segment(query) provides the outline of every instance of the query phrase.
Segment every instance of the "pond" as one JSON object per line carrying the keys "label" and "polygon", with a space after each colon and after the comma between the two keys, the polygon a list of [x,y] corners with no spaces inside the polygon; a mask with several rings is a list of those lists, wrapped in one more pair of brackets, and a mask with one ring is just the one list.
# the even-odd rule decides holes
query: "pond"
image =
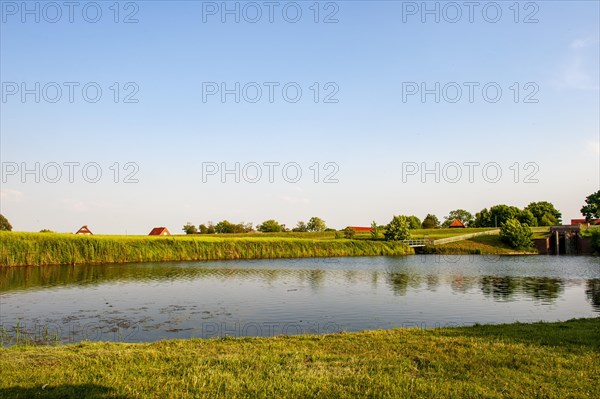
{"label": "pond", "polygon": [[323,333],[404,327],[430,328],[473,324],[567,320],[572,318],[600,316],[600,260],[594,257],[540,256],[487,256],[475,255],[453,256],[417,255],[404,257],[376,257],[161,263],[3,268],[0,272],[0,328],[3,346],[25,340],[43,343],[67,343],[88,340],[143,342],[177,338],[239,336],[271,336],[284,334]]}

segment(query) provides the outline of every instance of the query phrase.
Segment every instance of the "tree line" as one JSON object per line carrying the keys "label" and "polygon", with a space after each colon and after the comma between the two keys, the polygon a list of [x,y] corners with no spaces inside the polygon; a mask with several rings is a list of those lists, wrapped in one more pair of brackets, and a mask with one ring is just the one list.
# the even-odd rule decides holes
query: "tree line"
{"label": "tree line", "polygon": [[186,234],[234,234],[255,232],[256,231],[266,233],[289,232],[312,232],[335,231],[335,229],[328,228],[324,220],[318,217],[313,217],[307,222],[299,221],[295,227],[291,229],[287,228],[285,224],[279,222],[273,219],[269,219],[258,225],[254,228],[252,223],[247,223],[243,222],[236,224],[232,223],[227,220],[221,221],[215,224],[209,221],[207,225],[201,224],[197,227],[189,222],[184,225],[182,229]]}

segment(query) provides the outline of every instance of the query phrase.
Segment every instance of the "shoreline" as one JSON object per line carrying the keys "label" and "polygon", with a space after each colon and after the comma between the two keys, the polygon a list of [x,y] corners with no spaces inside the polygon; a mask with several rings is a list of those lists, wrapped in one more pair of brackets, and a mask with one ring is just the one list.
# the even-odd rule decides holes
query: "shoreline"
{"label": "shoreline", "polygon": [[151,263],[195,261],[295,259],[338,257],[403,256],[419,254],[434,255],[471,255],[504,256],[539,255],[538,251],[520,251],[509,247],[501,241],[498,235],[483,235],[440,245],[423,247],[414,249],[401,242],[378,240],[372,240],[367,238],[349,239],[336,238],[308,234],[304,237],[268,236],[253,235],[245,236],[174,236],[160,237],[138,236],[88,236],[54,233],[38,233],[0,232],[0,268],[24,266],[52,266],[69,265]]}

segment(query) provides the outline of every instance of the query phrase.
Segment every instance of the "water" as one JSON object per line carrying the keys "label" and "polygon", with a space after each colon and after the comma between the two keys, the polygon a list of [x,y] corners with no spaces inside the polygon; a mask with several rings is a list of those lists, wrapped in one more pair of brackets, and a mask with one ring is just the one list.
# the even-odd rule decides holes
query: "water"
{"label": "water", "polygon": [[432,327],[489,323],[555,321],[581,317],[594,317],[600,315],[600,259],[592,257],[517,256],[511,257],[417,255],[404,257],[332,258],[292,260],[268,260],[170,263],[6,268],[0,269],[0,321],[3,345],[13,344],[17,338],[40,342],[76,342],[84,340],[139,342],[176,338],[238,336],[270,336],[283,334],[320,333],[401,327]]}

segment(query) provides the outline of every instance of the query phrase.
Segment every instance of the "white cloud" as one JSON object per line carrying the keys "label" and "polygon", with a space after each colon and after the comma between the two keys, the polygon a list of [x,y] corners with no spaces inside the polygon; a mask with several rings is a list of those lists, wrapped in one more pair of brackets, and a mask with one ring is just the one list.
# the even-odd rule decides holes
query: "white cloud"
{"label": "white cloud", "polygon": [[572,41],[570,47],[575,50],[584,48],[596,45],[599,43],[598,39],[591,37],[587,37],[589,38],[578,38]]}
{"label": "white cloud", "polygon": [[17,190],[4,188],[0,190],[0,198],[4,201],[20,201],[23,197],[23,193]]}
{"label": "white cloud", "polygon": [[593,66],[592,61],[597,55],[597,47],[599,40],[592,38],[579,38],[572,41],[570,45],[571,50],[567,56],[562,68],[554,82],[557,87],[564,89],[587,90],[600,90],[596,68]]}

